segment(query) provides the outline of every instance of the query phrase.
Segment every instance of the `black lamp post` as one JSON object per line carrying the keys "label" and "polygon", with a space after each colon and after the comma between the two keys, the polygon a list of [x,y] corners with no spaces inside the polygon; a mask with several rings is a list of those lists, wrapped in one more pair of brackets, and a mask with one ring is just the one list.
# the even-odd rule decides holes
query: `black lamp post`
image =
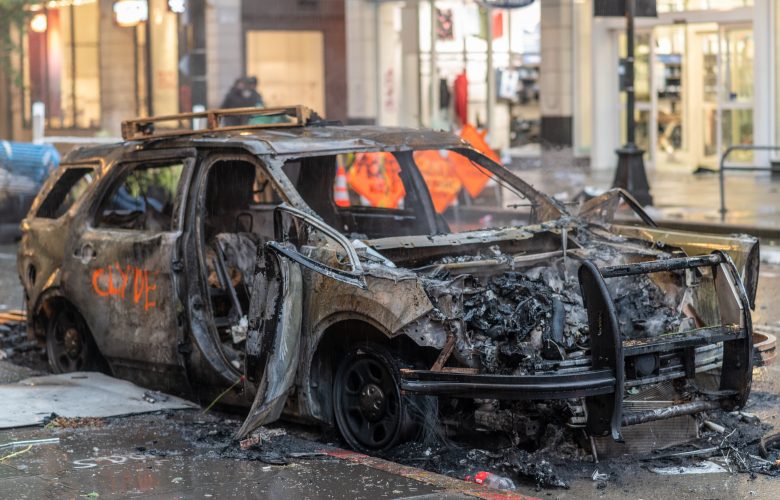
{"label": "black lamp post", "polygon": [[644,151],[635,145],[635,119],[634,112],[635,108],[634,65],[634,21],[636,14],[636,0],[625,0],[626,33],[627,37],[627,56],[625,62],[625,87],[627,96],[626,117],[627,141],[625,145],[616,151],[618,155],[618,165],[613,183],[613,187],[624,189],[636,198],[638,202],[644,206],[653,205],[643,159]]}

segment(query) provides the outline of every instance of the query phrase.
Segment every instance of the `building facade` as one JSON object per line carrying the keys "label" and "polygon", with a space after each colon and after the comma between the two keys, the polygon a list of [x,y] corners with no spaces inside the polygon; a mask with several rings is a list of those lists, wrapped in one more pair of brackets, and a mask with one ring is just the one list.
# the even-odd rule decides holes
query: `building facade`
{"label": "building facade", "polygon": [[[37,7],[27,29],[20,35],[18,69],[24,83],[21,89],[5,77],[0,94],[0,106],[11,110],[0,123],[0,136],[21,139],[29,136],[31,103],[44,102],[47,110],[47,135],[118,135],[120,121],[131,116],[189,111],[196,105],[216,108],[239,75],[256,75],[267,106],[304,103],[329,118],[344,122],[456,129],[466,122],[488,129],[492,146],[523,155],[555,150],[555,160],[589,165],[594,169],[614,169],[615,151],[625,140],[625,98],[620,81],[621,58],[625,51],[625,24],[622,18],[594,17],[594,0],[536,0],[514,9],[485,8],[489,2],[473,0],[297,0],[283,3],[259,0],[56,0]],[[717,165],[720,153],[730,144],[780,144],[780,4],[774,0],[657,0],[658,17],[637,20],[636,55],[637,138],[650,168],[684,170]],[[146,18],[128,26],[116,21],[116,5],[127,1],[146,5]],[[749,152],[734,156],[736,162],[766,164],[767,154]]]}
{"label": "building facade", "polygon": [[[658,17],[639,19],[637,23],[636,52],[637,142],[646,152],[646,163],[659,169],[692,170],[700,166],[716,167],[725,148],[735,144],[779,145],[778,122],[780,115],[777,99],[780,83],[778,79],[780,7],[774,0],[658,0]],[[613,150],[625,137],[625,100],[613,75],[618,72],[618,62],[625,49],[624,25],[619,18],[596,18],[591,23],[591,73],[593,110],[590,117],[593,129],[605,137],[592,137],[577,146],[582,153],[589,153],[591,165],[597,168],[608,168],[614,164]],[[766,165],[766,154],[745,152],[734,157],[737,162]]]}
{"label": "building facade", "polygon": [[[349,116],[374,119],[381,124],[417,124],[439,128],[458,126],[451,109],[442,107],[440,85],[464,70],[468,76],[469,121],[489,128],[493,146],[503,148],[539,143],[542,149],[567,152],[561,158],[602,170],[616,167],[615,150],[625,141],[625,96],[620,84],[621,58],[625,56],[625,19],[594,17],[594,0],[540,0],[516,9],[489,9],[491,43],[485,35],[485,3],[472,0],[422,0],[418,2],[347,0],[349,99]],[[637,136],[650,168],[682,170],[716,166],[722,151],[731,144],[780,144],[780,2],[769,0],[657,0],[657,17],[637,19],[636,58]],[[736,162],[766,164],[766,154],[748,152],[734,157]]]}
{"label": "building facade", "polygon": [[30,141],[32,104],[39,102],[45,106],[45,135],[50,136],[119,136],[121,120],[137,116],[160,115],[192,111],[194,107],[217,108],[237,78],[246,75],[258,76],[266,105],[287,105],[303,101],[315,109],[336,119],[346,119],[346,77],[344,0],[277,2],[260,0],[55,0],[31,7],[29,23],[16,35],[18,52],[13,58],[15,66],[0,79],[0,111],[5,119],[0,122],[0,137]]}

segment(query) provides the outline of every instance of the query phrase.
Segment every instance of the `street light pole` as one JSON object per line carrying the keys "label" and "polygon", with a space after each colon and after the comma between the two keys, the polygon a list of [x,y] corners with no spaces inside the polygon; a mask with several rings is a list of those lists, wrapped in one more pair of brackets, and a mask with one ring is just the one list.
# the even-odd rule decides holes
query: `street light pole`
{"label": "street light pole", "polygon": [[627,143],[621,148],[617,150],[618,158],[618,164],[613,184],[614,188],[623,188],[636,198],[638,202],[644,206],[652,204],[652,199],[646,174],[643,157],[644,151],[638,148],[635,142],[635,119],[634,112],[635,108],[634,67],[634,23],[636,11],[636,0],[625,0],[626,33],[627,37],[627,56],[625,62],[625,82],[627,98],[626,115]]}
{"label": "street light pole", "polygon": [[635,108],[635,89],[634,85],[635,81],[634,69],[635,43],[634,23],[635,19],[635,0],[626,0],[626,25],[627,47],[627,55],[625,69],[627,100],[627,114],[626,118],[627,134],[627,145],[635,145],[635,118],[634,114]]}

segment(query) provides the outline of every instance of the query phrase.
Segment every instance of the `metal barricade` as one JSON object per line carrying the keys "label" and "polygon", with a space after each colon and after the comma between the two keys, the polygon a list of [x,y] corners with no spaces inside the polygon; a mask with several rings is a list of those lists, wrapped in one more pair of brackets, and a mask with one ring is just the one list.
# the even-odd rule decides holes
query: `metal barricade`
{"label": "metal barricade", "polygon": [[719,174],[720,198],[720,213],[721,221],[725,222],[725,215],[727,211],[725,204],[725,174],[726,170],[747,172],[764,171],[772,171],[772,166],[760,167],[762,166],[726,166],[725,163],[729,155],[734,151],[780,151],[780,146],[744,145],[732,145],[727,148],[725,152],[721,155]]}

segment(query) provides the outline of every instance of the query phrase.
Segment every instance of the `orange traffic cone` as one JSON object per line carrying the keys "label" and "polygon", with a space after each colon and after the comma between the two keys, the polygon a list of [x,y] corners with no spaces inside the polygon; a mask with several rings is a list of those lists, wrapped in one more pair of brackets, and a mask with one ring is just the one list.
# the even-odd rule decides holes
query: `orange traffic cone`
{"label": "orange traffic cone", "polygon": [[350,201],[347,186],[347,176],[343,165],[338,164],[334,188],[334,200],[336,205],[340,207],[350,207]]}

